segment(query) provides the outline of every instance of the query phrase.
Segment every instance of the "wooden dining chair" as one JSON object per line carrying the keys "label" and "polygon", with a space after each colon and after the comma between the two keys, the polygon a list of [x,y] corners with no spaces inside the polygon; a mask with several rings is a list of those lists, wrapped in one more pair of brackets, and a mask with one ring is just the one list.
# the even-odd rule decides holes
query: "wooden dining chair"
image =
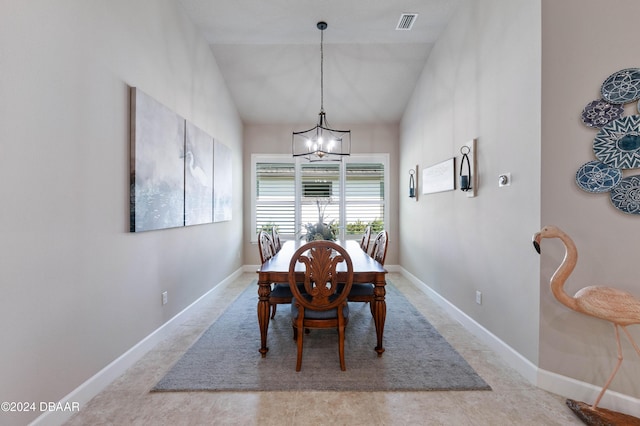
{"label": "wooden dining chair", "polygon": [[387,231],[383,230],[378,233],[374,241],[372,249],[370,255],[383,266],[386,258],[388,243],[388,235]]}
{"label": "wooden dining chair", "polygon": [[[301,370],[304,331],[300,330],[324,328],[336,328],[339,336],[339,351],[340,367],[342,371],[346,370],[344,355],[345,328],[348,322],[349,312],[347,297],[353,283],[353,266],[350,256],[343,247],[330,241],[319,240],[308,243],[300,247],[294,254],[289,265],[289,284],[294,296],[291,306],[291,313],[294,339],[297,343],[297,355],[296,372]],[[304,270],[303,293],[296,283],[296,267],[300,264],[304,264]],[[341,263],[345,263],[346,273],[338,287],[336,268]]]}
{"label": "wooden dining chair", "polygon": [[[289,287],[288,283],[273,283],[269,299],[269,303],[271,308],[271,320],[275,317],[278,304],[290,304],[292,299],[293,295]],[[258,244],[262,264],[263,263],[272,258],[276,252],[274,248],[272,239],[270,234],[265,231],[261,231],[258,240]]]}
{"label": "wooden dining chair", "polygon": [[[356,283],[358,284],[353,284],[350,292],[348,296],[348,301],[353,302],[359,302],[370,303],[370,308],[373,315],[374,287],[375,289],[374,283]],[[372,257],[381,264],[384,265],[386,257],[388,242],[388,233],[384,230],[378,233],[374,241],[371,253],[371,257]]]}
{"label": "wooden dining chair", "polygon": [[368,252],[369,244],[370,243],[371,227],[369,224],[365,229],[360,242],[360,247],[361,247],[363,251]]}
{"label": "wooden dining chair", "polygon": [[268,232],[264,231],[260,231],[258,238],[258,245],[261,263],[262,264],[273,257],[275,253],[273,246],[272,238]]}
{"label": "wooden dining chair", "polygon": [[282,245],[280,236],[275,226],[273,226],[272,229],[272,236],[271,234],[274,251],[274,254],[280,251]]}

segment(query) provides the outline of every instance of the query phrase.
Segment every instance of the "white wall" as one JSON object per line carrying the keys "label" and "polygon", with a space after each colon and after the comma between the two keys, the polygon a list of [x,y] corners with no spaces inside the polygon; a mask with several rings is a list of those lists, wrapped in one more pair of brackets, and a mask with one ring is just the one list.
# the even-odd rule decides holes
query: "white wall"
{"label": "white wall", "polygon": [[[0,200],[0,289],[0,316],[2,323],[0,334],[0,401],[58,401],[242,265],[242,125],[211,52],[174,0],[96,0],[90,1],[0,0]],[[138,87],[230,147],[233,151],[234,187],[233,220],[229,222],[134,234],[129,233],[129,85]],[[24,424],[38,414],[2,415],[0,424]],[[161,306],[162,291],[169,291],[169,304]]]}
{"label": "white wall", "polygon": [[[639,218],[621,213],[611,206],[607,194],[595,195],[581,191],[575,183],[575,173],[581,165],[594,158],[591,143],[597,132],[584,126],[579,117],[586,103],[599,97],[599,87],[607,76],[620,69],[640,66],[633,59],[638,46],[629,32],[640,12],[640,6],[635,0],[615,0],[604,7],[600,0],[540,0],[480,0],[465,2],[441,39],[435,46],[401,124],[400,171],[418,165],[422,168],[458,154],[461,143],[478,136],[479,193],[476,199],[468,199],[460,191],[420,196],[419,202],[400,197],[400,265],[430,287],[539,369],[539,385],[567,396],[592,401],[613,368],[617,353],[612,325],[574,312],[557,302],[549,291],[548,281],[563,257],[563,246],[557,241],[544,241],[541,258],[531,248],[531,235],[546,223],[559,225],[574,237],[581,256],[578,265],[566,286],[570,295],[585,285],[609,284],[640,296],[635,264]],[[603,401],[609,408],[630,412],[640,396],[640,363],[631,345],[623,341],[624,362],[611,388],[618,395]],[[513,179],[511,187],[497,188],[497,175],[511,171]],[[475,289],[483,292],[483,304],[476,306],[474,298]],[[640,341],[640,327],[632,326],[629,332]],[[400,175],[400,188],[405,188],[408,177]],[[629,105],[626,114],[634,113],[635,105]]]}
{"label": "white wall", "polygon": [[[400,198],[400,265],[534,364],[538,362],[539,274],[539,258],[531,246],[531,235],[540,227],[540,2],[529,0],[476,0],[463,3],[442,37],[434,47],[401,124],[399,171],[404,171],[419,165],[421,169],[454,156],[461,160],[460,147],[472,138],[478,138],[477,153],[479,182],[477,198],[469,198],[459,190],[419,196],[417,203],[403,194]],[[511,186],[498,188],[498,175],[509,171],[514,179]],[[408,186],[408,174],[400,173],[400,189]],[[475,290],[482,291],[482,306],[475,303]]]}
{"label": "white wall", "polygon": [[[580,117],[584,107],[591,101],[599,98],[601,84],[611,74],[621,69],[640,66],[637,41],[633,34],[640,11],[640,3],[634,0],[615,0],[604,3],[598,0],[542,0],[542,174],[542,222],[559,226],[572,236],[578,248],[579,258],[577,267],[565,285],[567,292],[572,295],[586,285],[607,285],[625,290],[640,298],[640,283],[637,265],[638,240],[640,236],[640,217],[622,213],[611,205],[608,194],[590,194],[579,189],[575,182],[575,173],[581,165],[595,159],[591,144],[598,131],[583,125]],[[616,347],[613,326],[608,323],[573,312],[556,302],[548,288],[549,279],[562,259],[564,250],[558,240],[544,242],[541,260],[540,368],[602,387],[613,368],[616,358]],[[623,337],[624,361],[610,389],[640,399],[640,359]],[[640,326],[629,326],[636,342],[640,342]],[[637,104],[627,105],[625,115],[637,114]],[[625,171],[625,176],[640,174],[636,169]]]}

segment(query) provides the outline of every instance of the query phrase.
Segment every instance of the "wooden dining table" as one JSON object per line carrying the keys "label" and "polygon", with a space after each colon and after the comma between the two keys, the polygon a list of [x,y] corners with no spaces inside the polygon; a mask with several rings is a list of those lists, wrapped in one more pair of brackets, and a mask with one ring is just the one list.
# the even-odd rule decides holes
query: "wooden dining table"
{"label": "wooden dining table", "polygon": [[[386,315],[385,289],[387,272],[383,265],[376,261],[361,248],[358,241],[352,240],[335,242],[346,249],[352,261],[354,273],[353,274],[353,283],[374,283],[374,299],[372,309],[372,313],[375,325],[377,340],[375,350],[380,357],[384,351],[383,342],[383,334]],[[296,250],[306,242],[299,240],[288,240],[283,243],[281,250],[270,259],[264,262],[258,270],[258,294],[259,298],[257,308],[258,321],[261,335],[261,345],[259,352],[265,357],[269,349],[267,345],[267,339],[270,316],[270,307],[269,300],[272,283],[288,283],[289,265],[292,257]],[[300,264],[296,269],[296,282],[302,282],[304,275],[304,266]],[[343,264],[337,268],[339,282],[341,280],[341,274],[345,273]]]}

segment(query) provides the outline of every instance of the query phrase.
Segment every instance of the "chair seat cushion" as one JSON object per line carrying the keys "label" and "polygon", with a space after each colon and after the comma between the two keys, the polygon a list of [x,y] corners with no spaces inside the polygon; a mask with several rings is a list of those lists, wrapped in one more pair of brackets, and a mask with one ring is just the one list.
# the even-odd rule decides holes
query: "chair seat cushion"
{"label": "chair seat cushion", "polygon": [[374,293],[374,285],[370,283],[360,284],[356,284],[354,283],[351,288],[350,293],[349,291],[349,296],[372,296]]}
{"label": "chair seat cushion", "polygon": [[[337,308],[335,308],[325,311],[318,311],[307,309],[305,309],[305,318],[310,319],[331,319],[337,317]],[[293,298],[291,304],[291,310],[292,318],[298,318],[299,310],[296,304],[296,300],[297,299]],[[343,317],[348,319],[349,313],[349,307],[346,303],[343,309]]]}
{"label": "chair seat cushion", "polygon": [[[288,283],[275,283],[271,291],[270,296],[276,298],[281,298],[292,297],[293,295],[289,286]],[[298,287],[301,293],[306,293],[305,288],[304,290],[304,285],[300,283]]]}
{"label": "chair seat cushion", "polygon": [[290,288],[289,285],[285,284],[275,284],[272,290],[271,289],[270,297],[282,298],[291,297],[292,297],[292,293]]}

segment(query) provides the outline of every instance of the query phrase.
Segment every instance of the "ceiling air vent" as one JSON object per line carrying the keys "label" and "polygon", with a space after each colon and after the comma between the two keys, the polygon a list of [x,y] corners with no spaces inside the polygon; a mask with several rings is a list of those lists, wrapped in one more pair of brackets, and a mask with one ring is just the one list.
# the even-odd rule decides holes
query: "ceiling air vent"
{"label": "ceiling air vent", "polygon": [[406,13],[402,14],[397,25],[396,30],[411,30],[412,27],[418,15],[417,13]]}

